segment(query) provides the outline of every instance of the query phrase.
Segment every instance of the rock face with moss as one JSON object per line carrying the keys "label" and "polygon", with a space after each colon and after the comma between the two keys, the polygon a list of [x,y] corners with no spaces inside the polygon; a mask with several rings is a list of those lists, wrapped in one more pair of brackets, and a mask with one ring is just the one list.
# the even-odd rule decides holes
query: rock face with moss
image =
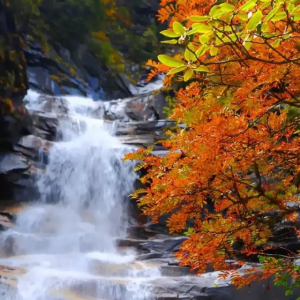
{"label": "rock face with moss", "polygon": [[23,46],[23,41],[17,32],[14,17],[10,10],[1,3],[0,4],[0,87],[1,123],[0,130],[1,144],[13,142],[18,139],[20,135],[31,131],[30,119],[25,108],[23,106],[23,99],[27,92],[29,86],[27,77],[26,62],[22,48]]}
{"label": "rock face with moss", "polygon": [[19,34],[18,34],[14,15],[10,9],[1,0],[0,5],[0,96],[0,182],[1,198],[12,197],[11,193],[12,189],[10,188],[14,182],[20,179],[16,177],[11,181],[11,171],[16,170],[21,170],[25,171],[30,167],[26,162],[26,158],[21,154],[17,154],[14,149],[15,144],[20,140],[23,135],[33,134],[33,127],[31,118],[28,113],[23,104],[23,99],[26,94],[29,87],[26,66],[26,62],[23,51],[23,41]]}
{"label": "rock face with moss", "polygon": [[[135,82],[143,78],[142,74],[146,70],[142,67],[148,59],[154,58],[160,47],[158,39],[159,26],[156,22],[155,16],[158,4],[156,0],[146,1],[98,0],[49,1],[41,0],[37,9],[27,15],[29,25],[23,33],[25,43],[24,49],[28,67],[29,81],[30,87],[45,93],[57,95],[66,94],[74,94],[82,96],[89,96],[95,99],[103,99],[107,100],[131,96],[130,83]],[[19,8],[15,6],[15,14],[19,12]],[[19,2],[23,0],[13,0]]]}

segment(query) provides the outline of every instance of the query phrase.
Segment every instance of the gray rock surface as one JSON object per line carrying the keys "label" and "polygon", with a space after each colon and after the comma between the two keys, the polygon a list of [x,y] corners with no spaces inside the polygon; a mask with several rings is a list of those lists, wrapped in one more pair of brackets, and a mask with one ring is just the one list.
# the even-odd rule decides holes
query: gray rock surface
{"label": "gray rock surface", "polygon": [[122,121],[146,121],[151,120],[164,119],[166,116],[163,111],[163,107],[167,105],[165,99],[165,95],[161,92],[154,94],[152,92],[148,92],[148,93],[125,99],[122,99],[105,102],[105,118],[113,121],[117,120]]}
{"label": "gray rock surface", "polygon": [[9,153],[4,152],[0,152],[0,174],[7,174],[10,172],[18,170],[27,170],[29,167],[28,160],[27,162],[26,158],[19,154]]}
{"label": "gray rock surface", "polygon": [[[78,50],[71,52],[63,47],[55,48],[50,44],[49,56],[44,54],[42,46],[36,43],[26,40],[27,45],[25,52],[28,68],[29,87],[43,93],[59,96],[62,95],[68,95],[89,96],[96,100],[101,99],[110,99],[116,97],[124,97],[132,95],[129,89],[125,86],[121,86],[115,79],[113,75],[106,71],[104,67],[99,65],[99,61],[94,57],[90,56],[86,45],[79,45]],[[76,74],[70,71],[76,69]],[[63,62],[59,61],[63,58]]]}

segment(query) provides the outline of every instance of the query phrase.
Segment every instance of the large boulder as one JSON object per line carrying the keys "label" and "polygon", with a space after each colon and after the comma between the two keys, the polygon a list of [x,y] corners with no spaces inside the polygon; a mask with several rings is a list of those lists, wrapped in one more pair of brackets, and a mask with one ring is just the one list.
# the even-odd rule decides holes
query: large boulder
{"label": "large boulder", "polygon": [[20,170],[25,170],[29,168],[29,165],[26,159],[26,158],[21,155],[13,153],[3,152],[1,153],[0,151],[0,174],[7,174],[10,172]]}
{"label": "large boulder", "polygon": [[132,94],[126,85],[120,83],[105,67],[101,66],[97,58],[91,56],[87,45],[83,44],[78,45],[78,47],[72,51],[61,46],[49,44],[50,49],[46,54],[42,46],[36,42],[31,41],[28,36],[25,41],[26,43],[25,54],[28,67],[29,87],[43,93],[56,96],[67,95],[88,96],[96,100],[131,96]]}
{"label": "large boulder", "polygon": [[151,92],[146,92],[148,93],[138,95],[134,97],[123,99],[109,101],[105,102],[105,115],[106,119],[114,121],[116,120],[121,121],[146,121],[164,119],[166,118],[163,108],[168,105],[165,99],[166,95],[162,92],[155,93]]}
{"label": "large boulder", "polygon": [[[195,276],[170,277],[160,278],[153,282],[153,289],[157,299],[164,300],[179,299],[190,300],[188,299],[207,300],[241,300],[239,299],[248,300],[286,300],[285,292],[283,287],[275,287],[274,284],[267,282],[255,283],[248,287],[238,289],[230,284],[229,281],[218,280],[219,272],[210,272],[212,273],[207,273],[199,277]],[[288,299],[296,299],[300,294],[299,288],[294,293],[293,297]]]}

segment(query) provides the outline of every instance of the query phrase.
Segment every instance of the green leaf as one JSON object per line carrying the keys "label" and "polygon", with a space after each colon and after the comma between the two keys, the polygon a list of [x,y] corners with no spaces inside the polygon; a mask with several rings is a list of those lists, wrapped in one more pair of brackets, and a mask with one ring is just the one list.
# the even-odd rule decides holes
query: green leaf
{"label": "green leaf", "polygon": [[278,21],[283,19],[287,17],[287,16],[285,12],[280,12],[278,13],[277,13],[269,20],[274,21]]}
{"label": "green leaf", "polygon": [[186,48],[185,51],[184,55],[186,60],[189,61],[196,61],[197,59],[197,57],[195,55],[195,49],[193,44],[191,43],[189,43]]}
{"label": "green leaf", "polygon": [[233,31],[231,26],[224,26],[226,27],[222,28],[222,31],[231,32]]}
{"label": "green leaf", "polygon": [[203,25],[205,24],[199,23],[194,23],[190,26],[193,28],[195,28],[199,26]]}
{"label": "green leaf", "polygon": [[268,32],[269,31],[269,27],[268,24],[264,23],[265,24],[262,24],[261,28],[261,32],[264,33]]}
{"label": "green leaf", "polygon": [[242,33],[234,33],[230,34],[226,36],[221,40],[222,39],[216,39],[216,45],[219,45],[223,43],[233,43],[240,37]]}
{"label": "green leaf", "polygon": [[275,7],[275,8],[271,10],[267,16],[265,17],[264,21],[269,21],[278,11],[280,7]]}
{"label": "green leaf", "polygon": [[252,45],[252,36],[248,35],[243,44],[246,50],[249,51]]}
{"label": "green leaf", "polygon": [[270,3],[265,3],[259,7],[261,8],[259,9],[264,10],[266,7],[267,9],[270,5]]}
{"label": "green leaf", "polygon": [[293,296],[293,291],[290,289],[289,289],[285,291],[285,296]]}
{"label": "green leaf", "polygon": [[197,67],[194,71],[206,72],[210,72],[210,69],[206,66],[202,66],[204,65]]}
{"label": "green leaf", "polygon": [[260,36],[262,32],[262,23],[261,23],[259,24],[258,24],[257,28],[257,32]]}
{"label": "green leaf", "polygon": [[136,172],[144,168],[147,164],[145,163],[141,163],[137,165],[133,170],[135,172]]}
{"label": "green leaf", "polygon": [[294,15],[293,13],[293,20],[295,21],[299,21],[300,19],[300,14],[299,13],[295,13]]}
{"label": "green leaf", "polygon": [[197,28],[196,26],[195,28],[194,28],[186,33],[188,34],[186,35],[191,35],[197,33],[198,33]]}
{"label": "green leaf", "polygon": [[246,21],[248,20],[248,14],[246,12],[242,12],[242,11],[238,13],[238,16],[241,20]]}
{"label": "green leaf", "polygon": [[209,16],[213,17],[213,16],[217,11],[221,11],[220,7],[217,5],[216,5],[212,7],[209,13]]}
{"label": "green leaf", "polygon": [[210,51],[210,55],[212,56],[216,56],[218,54],[219,50],[219,48],[214,46],[211,46]]}
{"label": "green leaf", "polygon": [[288,7],[288,10],[290,13],[294,11],[293,10],[295,9],[295,4],[291,3],[290,3]]}
{"label": "green leaf", "polygon": [[168,30],[163,30],[165,31],[161,31],[160,33],[165,36],[170,37],[180,37],[181,35],[180,33],[176,33],[172,31]]}
{"label": "green leaf", "polygon": [[256,5],[257,1],[258,0],[249,0],[249,1],[245,3],[245,4],[240,7],[240,10],[248,10],[252,8]]}
{"label": "green leaf", "polygon": [[216,35],[216,41],[222,39],[224,35],[224,33],[222,32],[217,32]]}
{"label": "green leaf", "polygon": [[175,33],[180,34],[181,34],[181,35],[185,33],[186,31],[183,25],[180,23],[176,21],[173,23],[173,29]]}
{"label": "green leaf", "polygon": [[211,48],[207,45],[202,45],[196,52],[196,54],[197,58],[203,56],[201,55],[205,54],[208,49],[209,49]]}
{"label": "green leaf", "polygon": [[193,227],[189,227],[188,229],[189,230],[184,233],[186,236],[191,236],[194,232],[194,231]]}
{"label": "green leaf", "polygon": [[227,3],[222,3],[220,6],[221,10],[225,12],[231,12],[235,10],[235,6]]}
{"label": "green leaf", "polygon": [[264,33],[268,32],[269,31],[269,27],[267,23],[263,23],[261,28],[261,32]]}
{"label": "green leaf", "polygon": [[217,18],[225,14],[226,12],[227,11],[223,11],[219,5],[215,6],[213,6],[209,13],[209,14],[211,17],[216,19]]}
{"label": "green leaf", "polygon": [[161,43],[168,44],[177,44],[178,40],[174,39],[170,40],[161,41]]}
{"label": "green leaf", "polygon": [[208,20],[211,18],[208,16],[202,16],[194,15],[188,18],[191,19],[189,20],[196,22],[203,22]]}
{"label": "green leaf", "polygon": [[213,33],[214,32],[209,32],[211,33],[204,34],[199,37],[199,40],[201,44],[205,44],[209,43],[211,37]]}
{"label": "green leaf", "polygon": [[275,48],[279,47],[281,42],[281,39],[278,39],[274,41],[273,46]]}
{"label": "green leaf", "polygon": [[184,74],[184,80],[185,82],[189,80],[193,75],[194,73],[192,69],[187,69]]}
{"label": "green leaf", "polygon": [[262,13],[259,9],[257,12],[253,14],[253,15],[249,21],[246,27],[246,29],[251,30],[257,29],[256,28],[257,26],[260,22],[262,17]]}
{"label": "green leaf", "polygon": [[264,33],[264,36],[268,38],[272,38],[278,35],[276,33],[268,32],[268,31]]}
{"label": "green leaf", "polygon": [[175,74],[183,71],[188,68],[184,65],[185,66],[181,66],[174,68],[167,73],[167,75]]}
{"label": "green leaf", "polygon": [[300,5],[296,7],[295,7],[293,11],[293,13],[299,12],[300,10]]}
{"label": "green leaf", "polygon": [[196,27],[195,24],[193,24],[193,29],[186,34],[190,35],[196,33],[206,33],[211,32],[213,31],[211,27],[207,25],[203,24],[198,24]]}
{"label": "green leaf", "polygon": [[172,67],[176,67],[183,66],[184,64],[184,62],[174,59],[174,58],[167,55],[158,55],[158,59],[159,61],[167,66]]}

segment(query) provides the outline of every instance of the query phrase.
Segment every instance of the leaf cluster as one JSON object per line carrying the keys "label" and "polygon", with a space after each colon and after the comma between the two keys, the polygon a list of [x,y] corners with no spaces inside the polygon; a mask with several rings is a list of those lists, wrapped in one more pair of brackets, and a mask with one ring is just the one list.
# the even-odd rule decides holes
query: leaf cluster
{"label": "leaf cluster", "polygon": [[[204,273],[208,265],[217,270],[226,271],[224,276],[230,276],[235,285],[242,286],[254,280],[261,280],[277,274],[288,274],[298,282],[299,275],[294,266],[299,254],[290,250],[284,241],[285,235],[277,234],[276,227],[288,226],[289,235],[298,238],[299,205],[300,145],[299,131],[300,85],[300,1],[270,0],[222,1],[177,0],[173,1],[162,0],[158,18],[162,21],[169,20],[169,28],[160,33],[170,39],[163,42],[175,47],[172,55],[163,54],[158,56],[159,63],[150,62],[153,68],[149,78],[160,72],[166,73],[165,85],[185,81],[187,85],[177,91],[175,105],[171,117],[179,125],[176,131],[170,132],[169,139],[162,144],[170,151],[163,158],[144,153],[142,148],[135,154],[128,155],[127,159],[141,159],[148,173],[140,180],[150,187],[137,199],[145,215],[152,216],[154,220],[167,213],[172,213],[167,223],[171,232],[185,233],[190,237],[182,246],[177,255],[182,264]],[[249,271],[249,276],[243,277],[228,263],[228,259],[258,259],[259,255],[271,258],[263,261],[263,269]]]}

